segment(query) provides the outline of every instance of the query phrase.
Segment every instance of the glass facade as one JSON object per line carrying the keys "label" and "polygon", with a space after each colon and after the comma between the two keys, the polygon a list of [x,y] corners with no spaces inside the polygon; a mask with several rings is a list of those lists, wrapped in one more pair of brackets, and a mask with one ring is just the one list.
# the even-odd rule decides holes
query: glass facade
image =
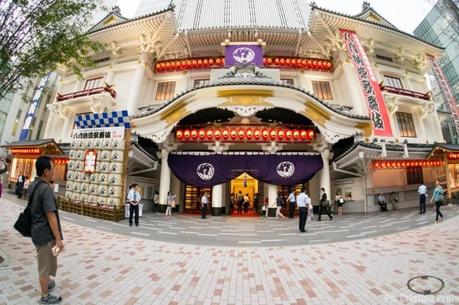
{"label": "glass facade", "polygon": [[[414,31],[415,36],[445,48],[445,55],[438,61],[457,101],[459,101],[459,13],[458,2],[453,0],[438,0],[434,7]],[[437,109],[441,111],[445,111],[449,112],[449,107],[443,96],[433,73],[429,72],[429,76],[432,86],[432,95],[437,105]],[[454,143],[459,143],[459,139],[454,131],[452,134],[444,134],[445,141],[450,139]],[[442,128],[444,132],[455,129],[450,126],[451,123],[449,119]]]}

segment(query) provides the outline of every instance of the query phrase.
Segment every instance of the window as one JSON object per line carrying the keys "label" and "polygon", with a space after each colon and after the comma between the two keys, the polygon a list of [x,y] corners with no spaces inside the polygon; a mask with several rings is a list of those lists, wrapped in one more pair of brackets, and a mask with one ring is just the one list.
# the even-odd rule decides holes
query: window
{"label": "window", "polygon": [[194,80],[194,88],[206,86],[210,84],[210,79],[198,79]]}
{"label": "window", "polygon": [[160,82],[162,83],[158,83],[155,100],[167,100],[173,97],[173,96],[175,92],[175,82]]}
{"label": "window", "polygon": [[406,172],[407,182],[408,185],[413,184],[422,184],[423,182],[423,174],[422,167],[408,167],[410,168],[406,168]]}
{"label": "window", "polygon": [[20,108],[17,113],[17,115],[13,125],[12,132],[12,136],[15,136],[17,132],[17,130],[19,126],[19,121],[21,117],[22,113],[22,111]]}
{"label": "window", "polygon": [[381,55],[376,54],[376,59],[378,59],[384,61],[393,62],[393,59],[389,57]]}
{"label": "window", "polygon": [[292,79],[281,79],[280,82],[283,86],[284,85],[294,86],[294,80]]}
{"label": "window", "polygon": [[100,87],[102,86],[102,83],[103,77],[96,77],[98,78],[94,78],[86,80],[84,88],[84,90],[87,90]]}
{"label": "window", "polygon": [[402,83],[400,79],[395,77],[384,75],[384,81],[385,85],[397,88],[403,88]]}
{"label": "window", "polygon": [[329,82],[319,81],[314,81],[312,82],[314,94],[319,98],[323,100],[333,100],[332,94]]}
{"label": "window", "polygon": [[400,132],[400,136],[403,137],[416,137],[416,133],[414,124],[412,116],[410,113],[400,112],[396,112],[396,117],[398,124]]}

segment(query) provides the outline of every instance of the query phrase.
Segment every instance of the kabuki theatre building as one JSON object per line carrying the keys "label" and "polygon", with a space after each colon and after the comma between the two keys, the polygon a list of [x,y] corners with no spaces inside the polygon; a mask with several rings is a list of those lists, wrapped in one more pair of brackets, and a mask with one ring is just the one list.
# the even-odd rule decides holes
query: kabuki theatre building
{"label": "kabuki theatre building", "polygon": [[[324,9],[300,0],[226,0],[176,0],[159,10],[128,19],[116,8],[89,31],[90,39],[105,45],[105,51],[93,55],[96,66],[84,71],[82,80],[61,65],[56,99],[48,108],[51,113],[46,126],[45,136],[64,148],[67,159],[64,197],[67,201],[123,211],[127,186],[136,183],[140,185],[145,211],[150,210],[154,192],[159,191],[160,211],[165,211],[168,191],[177,196],[177,212],[197,213],[203,193],[208,191],[212,216],[230,214],[231,194],[248,194],[252,209],[266,202],[274,210],[278,191],[287,196],[291,188],[307,187],[314,205],[318,205],[320,187],[324,187],[332,202],[339,191],[345,199],[344,212],[368,212],[380,210],[376,198],[383,193],[390,209],[412,207],[418,204],[417,188],[421,182],[432,188],[437,177],[447,185],[450,196],[458,187],[459,166],[456,147],[444,145],[440,122],[424,74],[442,55],[443,49],[399,30],[364,1],[361,13],[352,16]],[[147,9],[150,1],[142,1],[140,8]]]}

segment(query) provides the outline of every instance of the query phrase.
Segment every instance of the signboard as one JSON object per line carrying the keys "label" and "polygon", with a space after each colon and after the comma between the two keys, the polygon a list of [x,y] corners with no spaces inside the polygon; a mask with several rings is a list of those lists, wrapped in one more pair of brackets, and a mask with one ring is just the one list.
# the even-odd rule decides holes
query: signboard
{"label": "signboard", "polygon": [[370,114],[371,119],[373,123],[373,129],[374,135],[381,136],[392,136],[392,132],[390,124],[389,116],[387,111],[382,93],[374,73],[364,49],[355,32],[343,29],[339,29],[342,34],[350,56],[351,57],[360,82],[361,86]]}
{"label": "signboard", "polygon": [[124,139],[125,129],[124,127],[107,127],[103,128],[99,128],[81,129],[75,129],[73,133],[73,139],[109,139],[122,140]]}
{"label": "signboard", "polygon": [[237,44],[231,45],[226,46],[225,51],[225,67],[231,67],[237,64],[241,64],[244,62],[248,64],[253,64],[259,67],[263,67],[263,49],[261,45],[255,44],[248,44],[246,45],[242,44],[238,45]]}
{"label": "signboard", "polygon": [[451,113],[455,123],[456,132],[459,136],[459,115],[457,107],[457,102],[453,94],[445,76],[441,68],[438,63],[433,56],[427,54],[428,59],[431,61],[433,70],[443,96],[448,103]]}
{"label": "signboard", "polygon": [[39,83],[35,89],[30,106],[25,119],[21,132],[19,139],[20,141],[25,140],[27,140],[28,137],[31,124],[36,112],[37,108],[39,108],[43,91],[46,85],[49,75],[47,75],[41,79]]}

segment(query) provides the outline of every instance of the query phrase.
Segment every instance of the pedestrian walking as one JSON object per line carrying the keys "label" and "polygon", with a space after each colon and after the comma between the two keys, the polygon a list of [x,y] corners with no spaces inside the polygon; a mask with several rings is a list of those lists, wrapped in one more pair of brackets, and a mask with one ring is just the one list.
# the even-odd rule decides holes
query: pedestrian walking
{"label": "pedestrian walking", "polygon": [[24,182],[22,196],[22,198],[27,200],[28,198],[28,190],[30,183],[29,177],[27,176],[26,175]]}
{"label": "pedestrian walking", "polygon": [[239,191],[237,195],[238,212],[238,214],[242,214],[242,210],[244,201],[244,198],[241,191]]}
{"label": "pedestrian walking", "polygon": [[246,193],[246,195],[244,197],[243,207],[244,209],[244,213],[248,213],[248,209],[250,205],[250,198],[248,193]]}
{"label": "pedestrian walking", "polygon": [[16,188],[15,193],[19,199],[22,197],[23,188],[25,180],[25,176],[21,173],[20,174],[17,178]]}
{"label": "pedestrian walking", "polygon": [[208,205],[209,202],[208,199],[208,194],[209,193],[205,192],[201,199],[201,218],[204,219],[208,217],[206,217]]}
{"label": "pedestrian walking", "polygon": [[176,196],[171,194],[170,190],[167,195],[166,204],[167,202],[167,207],[165,215],[167,216],[171,216],[172,207],[173,203],[175,206],[175,200]]}
{"label": "pedestrian walking", "polygon": [[268,207],[268,198],[265,198],[263,202],[262,212],[266,218],[267,217],[268,217],[269,208]]}
{"label": "pedestrian walking", "polygon": [[332,219],[333,221],[333,216],[331,215],[330,208],[330,204],[328,198],[327,200],[327,195],[324,188],[322,187],[320,190],[320,197],[319,210],[318,221],[321,221],[321,217],[323,213],[326,213],[328,216],[331,222]]}
{"label": "pedestrian walking", "polygon": [[279,216],[282,218],[286,218],[285,217],[281,212],[281,210],[284,205],[284,198],[283,198],[281,193],[279,192],[278,192],[276,200],[277,209],[276,210],[276,219],[280,217]]}
{"label": "pedestrian walking", "polygon": [[294,213],[296,202],[295,192],[295,188],[292,188],[288,198],[287,200],[289,204],[288,218],[294,218]]}
{"label": "pedestrian walking", "polygon": [[307,195],[305,187],[303,185],[301,192],[297,197],[296,199],[296,203],[298,206],[300,214],[299,217],[299,229],[301,233],[306,232],[305,228],[307,219],[309,205],[311,204],[311,201],[308,195]]}
{"label": "pedestrian walking", "polygon": [[156,212],[157,216],[159,213],[159,192],[157,191],[155,191],[153,198],[153,212]]}
{"label": "pedestrian walking", "polygon": [[343,197],[339,191],[337,191],[335,198],[335,202],[337,207],[338,215],[342,216],[342,212],[344,203],[345,202]]}
{"label": "pedestrian walking", "polygon": [[57,261],[57,255],[64,250],[63,237],[56,200],[53,191],[50,186],[49,182],[54,180],[55,168],[50,158],[46,156],[40,156],[36,161],[35,165],[36,171],[38,177],[32,182],[29,188],[31,204],[31,216],[32,220],[31,233],[31,238],[36,249],[40,288],[41,291],[40,304],[57,304],[62,301],[62,297],[48,293],[54,288],[56,284],[55,280],[58,266]]}
{"label": "pedestrian walking", "polygon": [[443,215],[440,211],[440,207],[444,200],[443,191],[443,189],[441,185],[440,186],[440,182],[437,178],[436,182],[436,186],[433,193],[431,200],[431,203],[435,203],[436,211],[436,219],[435,223],[438,223],[438,216],[440,216],[442,220],[443,219]]}
{"label": "pedestrian walking", "polygon": [[427,189],[427,188],[422,182],[418,189],[419,197],[420,210],[419,214],[425,214],[426,207]]}
{"label": "pedestrian walking", "polygon": [[134,217],[134,221],[136,226],[139,226],[139,205],[141,198],[141,196],[138,188],[138,184],[132,184],[130,188],[127,198],[130,204],[129,217],[129,226],[132,226],[133,222],[133,215]]}
{"label": "pedestrian walking", "polygon": [[378,203],[380,206],[380,208],[381,212],[388,211],[387,208],[387,204],[385,198],[385,196],[381,193],[378,197]]}

